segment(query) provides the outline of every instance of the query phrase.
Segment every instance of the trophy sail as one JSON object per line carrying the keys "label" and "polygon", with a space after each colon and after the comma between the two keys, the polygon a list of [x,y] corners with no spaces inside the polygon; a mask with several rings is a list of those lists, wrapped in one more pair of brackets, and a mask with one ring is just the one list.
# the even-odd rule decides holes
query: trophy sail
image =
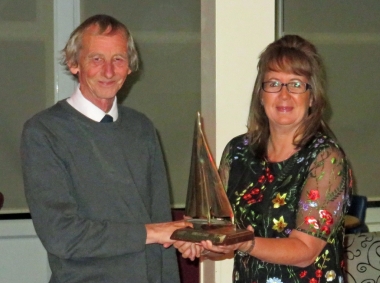
{"label": "trophy sail", "polygon": [[209,240],[216,245],[226,245],[251,240],[253,236],[253,232],[242,229],[237,229],[233,222],[233,212],[225,191],[213,158],[202,130],[201,118],[198,112],[194,133],[191,164],[185,211],[185,215],[191,217],[188,221],[193,224],[193,228],[184,228],[176,230],[171,236],[171,239],[184,241],[197,242],[205,240]]}
{"label": "trophy sail", "polygon": [[197,115],[197,119],[194,130],[194,138],[193,143],[191,165],[186,202],[185,215],[189,216],[193,218],[206,219],[210,223],[213,218],[233,218],[233,214],[231,206],[229,202],[213,158],[202,130],[202,125],[200,113],[198,111]]}

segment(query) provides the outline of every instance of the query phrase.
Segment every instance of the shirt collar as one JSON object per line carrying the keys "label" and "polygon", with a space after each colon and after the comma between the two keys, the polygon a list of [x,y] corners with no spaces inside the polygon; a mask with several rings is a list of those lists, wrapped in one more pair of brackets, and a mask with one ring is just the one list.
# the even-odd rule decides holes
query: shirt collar
{"label": "shirt collar", "polygon": [[95,121],[99,122],[103,118],[105,114],[107,114],[113,117],[113,121],[116,121],[118,119],[118,115],[117,100],[116,95],[112,106],[112,107],[108,113],[106,113],[99,108],[84,97],[80,90],[78,84],[78,86],[75,91],[71,97],[67,99],[67,101],[71,106],[84,115],[89,118]]}

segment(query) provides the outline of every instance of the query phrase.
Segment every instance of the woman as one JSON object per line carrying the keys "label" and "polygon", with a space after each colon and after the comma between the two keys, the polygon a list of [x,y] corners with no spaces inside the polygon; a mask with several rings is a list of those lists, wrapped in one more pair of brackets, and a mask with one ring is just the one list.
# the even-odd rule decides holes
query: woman
{"label": "woman", "polygon": [[324,68],[319,54],[311,43],[296,35],[286,35],[268,46],[261,55],[258,65],[258,73],[252,97],[247,133],[231,140],[226,146],[219,170],[235,215],[235,221],[238,227],[254,230],[255,238],[250,241],[228,246],[213,246],[209,240],[202,243],[203,248],[216,253],[229,253],[235,250],[233,282],[260,283],[271,282],[275,283],[302,282],[343,282],[343,261],[342,256],[344,229],[344,218],[352,184],[349,167],[344,152],[334,140],[332,132],[323,120],[322,113],[326,105]]}

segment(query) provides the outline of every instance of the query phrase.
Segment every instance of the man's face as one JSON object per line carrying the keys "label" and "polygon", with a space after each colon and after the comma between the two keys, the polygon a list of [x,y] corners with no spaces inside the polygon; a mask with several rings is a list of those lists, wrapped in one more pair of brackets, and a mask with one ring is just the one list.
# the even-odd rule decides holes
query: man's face
{"label": "man's face", "polygon": [[122,31],[113,31],[110,33],[108,29],[102,34],[97,34],[98,28],[95,24],[89,28],[84,32],[82,40],[82,47],[80,52],[77,66],[69,66],[70,70],[73,74],[77,74],[80,85],[80,89],[85,98],[106,112],[111,108],[115,96],[117,92],[122,86],[126,78],[130,73],[127,50],[127,39]]}

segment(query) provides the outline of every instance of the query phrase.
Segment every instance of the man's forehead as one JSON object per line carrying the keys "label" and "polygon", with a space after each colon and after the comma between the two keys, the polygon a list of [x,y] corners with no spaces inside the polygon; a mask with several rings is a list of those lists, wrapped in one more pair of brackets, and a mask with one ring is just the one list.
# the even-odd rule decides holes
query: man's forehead
{"label": "man's forehead", "polygon": [[111,24],[104,29],[99,26],[99,24],[93,24],[91,25],[85,29],[84,34],[91,35],[106,35],[104,36],[110,35],[108,36],[114,35],[120,33],[124,35],[124,32],[120,29],[118,29],[112,28]]}

